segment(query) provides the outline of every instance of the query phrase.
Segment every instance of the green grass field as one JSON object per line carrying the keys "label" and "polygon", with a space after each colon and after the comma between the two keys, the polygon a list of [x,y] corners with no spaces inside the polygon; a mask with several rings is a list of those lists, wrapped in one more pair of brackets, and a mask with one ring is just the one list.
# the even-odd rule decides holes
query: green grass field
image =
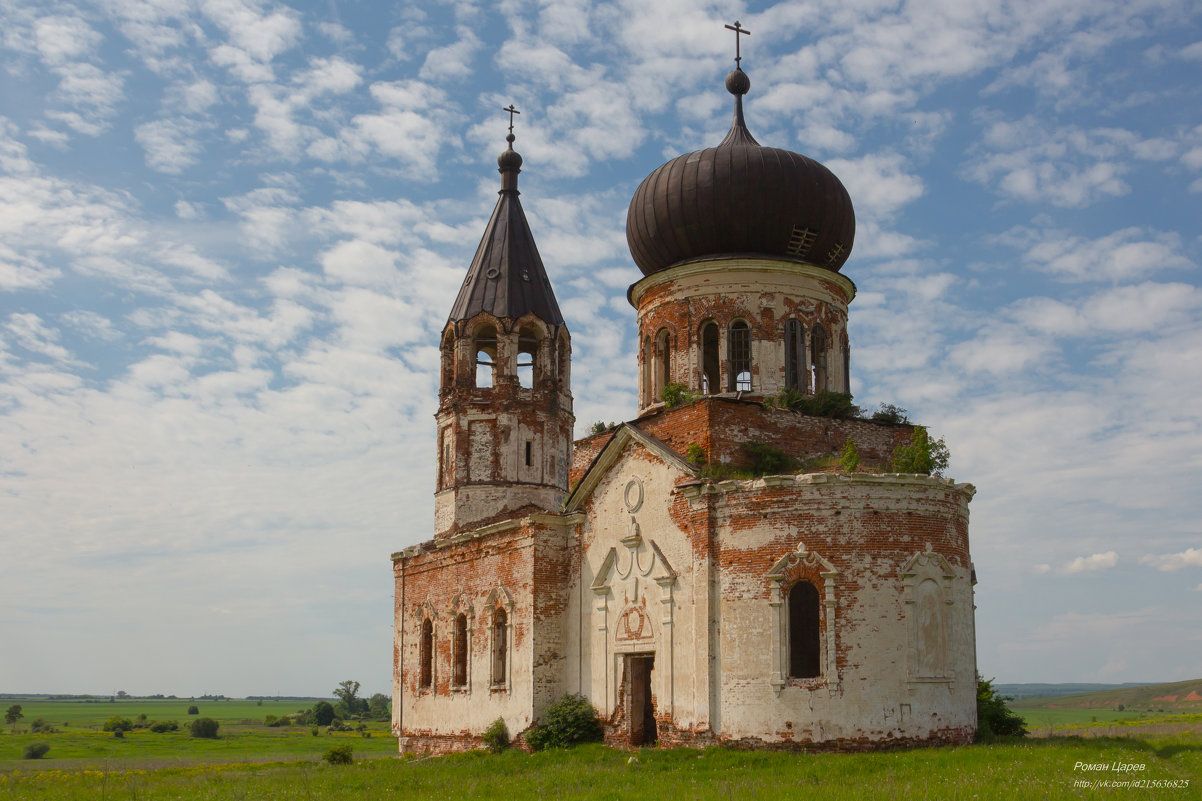
{"label": "green grass field", "polygon": [[152,720],[174,720],[184,723],[194,717],[187,715],[188,706],[195,705],[199,708],[199,716],[210,717],[219,721],[222,726],[261,724],[267,714],[280,716],[311,707],[315,701],[256,701],[237,699],[226,701],[178,699],[120,699],[110,702],[106,699],[89,702],[81,700],[51,700],[43,698],[0,699],[0,709],[6,709],[13,704],[21,704],[24,717],[18,723],[25,728],[35,719],[42,718],[56,727],[100,728],[111,715],[133,718],[144,712]]}
{"label": "green grass field", "polygon": [[[244,801],[251,799],[374,801],[381,799],[652,799],[656,800],[789,798],[986,799],[1092,798],[1117,793],[1149,798],[1202,799],[1202,721],[1189,730],[1160,735],[1150,726],[1127,726],[1121,736],[1047,737],[1008,743],[847,755],[726,750],[650,749],[633,753],[596,746],[534,754],[512,751],[497,755],[480,752],[437,758],[395,758],[396,742],[381,723],[372,724],[370,739],[355,733],[311,733],[308,727],[266,728],[262,716],[294,712],[306,702],[198,702],[202,714],[223,721],[218,740],[193,739],[184,731],[162,734],[139,730],[118,738],[97,729],[112,714],[188,723],[187,702],[125,700],[113,704],[54,701],[23,701],[22,729],[38,716],[61,728],[54,734],[0,733],[0,801],[59,801],[125,799],[132,801]],[[1133,777],[1152,782],[1189,782],[1188,787],[1110,788],[1075,786],[1073,782],[1100,779],[1128,781]],[[1145,769],[1134,774],[1088,773],[1075,769],[1076,762],[1143,764]],[[353,765],[333,766],[319,760],[327,748],[350,743],[356,756]],[[37,740],[52,746],[45,760],[20,760],[21,749]],[[1097,710],[1076,710],[1064,720],[1087,728],[1113,724],[1088,720]]]}
{"label": "green grass field", "polygon": [[644,750],[634,755],[597,746],[533,754],[511,751],[497,756],[481,752],[431,759],[377,759],[338,767],[315,762],[240,764],[156,768],[104,767],[81,770],[15,771],[0,773],[0,799],[71,801],[78,799],[177,799],[181,801],[240,801],[244,799],[334,799],[349,801],[387,799],[656,799],[761,799],[804,798],[1006,799],[1085,798],[1135,791],[1074,787],[1074,781],[1099,777],[1073,769],[1078,761],[1145,765],[1138,778],[1160,782],[1189,782],[1189,787],[1140,790],[1137,797],[1198,799],[1198,778],[1202,773],[1202,739],[1196,735],[1164,738],[1044,739],[1012,744],[940,748],[856,755],[709,750]]}
{"label": "green grass field", "polygon": [[[17,769],[92,768],[115,764],[126,765],[151,764],[155,766],[206,763],[318,759],[331,745],[349,743],[360,756],[395,756],[398,746],[385,722],[366,723],[369,738],[358,732],[328,732],[323,728],[313,737],[310,726],[268,727],[263,724],[267,715],[283,716],[311,706],[313,702],[293,701],[196,701],[168,699],[121,699],[112,703],[34,699],[3,699],[0,704],[3,709],[20,703],[24,716],[15,727],[5,727],[0,735],[0,771]],[[134,719],[142,713],[151,721],[175,720],[181,726],[178,732],[154,733],[144,729],[127,732],[121,739],[101,730],[105,721],[112,716]],[[186,728],[196,717],[211,717],[220,723],[218,739],[192,738]],[[21,760],[25,746],[38,741],[51,745],[45,759]],[[53,733],[30,733],[31,723],[40,718],[58,730]],[[200,715],[187,715],[187,708],[195,702]]]}

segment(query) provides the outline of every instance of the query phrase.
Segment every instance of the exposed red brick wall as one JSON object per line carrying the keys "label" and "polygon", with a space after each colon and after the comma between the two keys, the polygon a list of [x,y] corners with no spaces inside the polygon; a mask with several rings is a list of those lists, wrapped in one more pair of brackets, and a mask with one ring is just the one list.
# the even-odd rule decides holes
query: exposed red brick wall
{"label": "exposed red brick wall", "polygon": [[605,432],[588,436],[575,441],[573,447],[571,468],[569,478],[569,486],[573,488],[587,470],[597,455],[609,441],[615,431],[610,430]]}
{"label": "exposed red brick wall", "polygon": [[789,455],[802,459],[839,452],[848,438],[854,440],[862,459],[868,463],[887,464],[894,449],[909,440],[913,425],[816,417],[790,411],[766,407],[757,402],[722,398],[704,398],[690,405],[657,412],[635,421],[638,427],[662,440],[683,455],[694,442],[704,449],[710,462],[737,465],[744,464],[747,458],[740,445],[754,441],[778,447]]}

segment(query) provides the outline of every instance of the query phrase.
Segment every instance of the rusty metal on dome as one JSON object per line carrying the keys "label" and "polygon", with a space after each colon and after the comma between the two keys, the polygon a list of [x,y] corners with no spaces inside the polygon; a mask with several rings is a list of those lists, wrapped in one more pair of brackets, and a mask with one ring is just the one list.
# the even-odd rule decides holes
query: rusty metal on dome
{"label": "rusty metal on dome", "polygon": [[721,256],[756,256],[798,261],[838,272],[850,254],[855,234],[854,210],[849,195],[837,177],[821,163],[787,150],[761,146],[748,131],[743,117],[742,98],[751,84],[740,68],[728,75],[727,87],[735,97],[735,115],[731,129],[720,145],[674,158],[650,174],[637,189],[628,210],[627,237],[632,257],[645,275],[688,261]]}

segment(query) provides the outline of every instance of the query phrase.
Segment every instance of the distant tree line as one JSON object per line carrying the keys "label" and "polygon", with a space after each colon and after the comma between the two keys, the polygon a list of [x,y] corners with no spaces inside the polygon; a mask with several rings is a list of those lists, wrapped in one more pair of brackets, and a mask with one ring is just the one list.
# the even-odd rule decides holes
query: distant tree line
{"label": "distant tree line", "polygon": [[281,716],[267,715],[264,724],[271,727],[284,727],[294,725],[304,725],[329,727],[336,731],[350,730],[349,721],[388,721],[391,717],[391,698],[379,692],[368,698],[361,698],[358,694],[361,685],[358,681],[348,680],[341,683],[333,692],[336,702],[319,700],[311,708],[299,710],[295,713]]}

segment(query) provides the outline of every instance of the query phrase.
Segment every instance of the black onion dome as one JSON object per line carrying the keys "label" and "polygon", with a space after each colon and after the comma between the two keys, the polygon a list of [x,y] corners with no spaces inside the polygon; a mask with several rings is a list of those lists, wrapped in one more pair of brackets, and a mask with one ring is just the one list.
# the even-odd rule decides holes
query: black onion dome
{"label": "black onion dome", "polygon": [[855,231],[854,211],[849,195],[837,177],[821,163],[791,151],[761,146],[748,131],[743,118],[742,99],[751,83],[742,69],[735,69],[725,81],[736,101],[735,117],[730,131],[720,145],[674,158],[650,174],[637,189],[628,209],[627,240],[633,258],[645,276],[686,261],[725,255],[755,256],[803,261],[837,272],[850,255]]}

